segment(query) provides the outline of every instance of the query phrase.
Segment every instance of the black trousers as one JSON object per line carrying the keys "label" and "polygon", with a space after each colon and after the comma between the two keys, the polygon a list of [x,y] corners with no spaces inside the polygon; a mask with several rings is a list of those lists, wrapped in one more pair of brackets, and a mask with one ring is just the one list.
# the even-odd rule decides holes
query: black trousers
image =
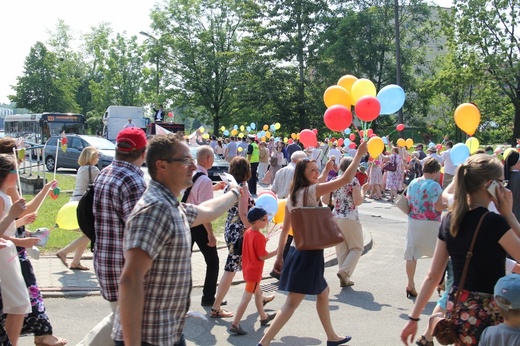
{"label": "black trousers", "polygon": [[249,192],[253,195],[256,195],[257,191],[257,183],[258,179],[257,175],[257,171],[259,163],[260,162],[255,162],[257,163],[250,163],[251,169],[251,177],[248,181]]}
{"label": "black trousers", "polygon": [[195,227],[191,228],[192,244],[192,251],[193,249],[193,244],[196,243],[204,257],[206,265],[206,273],[203,291],[202,301],[212,303],[215,298],[219,269],[219,259],[216,245],[213,247],[208,246],[208,234],[203,224]]}

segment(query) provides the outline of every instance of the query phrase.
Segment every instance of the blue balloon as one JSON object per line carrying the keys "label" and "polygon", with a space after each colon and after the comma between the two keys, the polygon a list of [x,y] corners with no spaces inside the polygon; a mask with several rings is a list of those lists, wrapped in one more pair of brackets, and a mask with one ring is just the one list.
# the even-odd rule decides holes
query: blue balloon
{"label": "blue balloon", "polygon": [[257,136],[261,138],[261,137],[265,137],[265,131],[261,131],[257,133]]}
{"label": "blue balloon", "polygon": [[234,130],[238,130],[238,125],[234,125],[233,128]]}
{"label": "blue balloon", "polygon": [[276,130],[276,128],[274,124],[270,125],[270,130],[271,132],[275,132]]}
{"label": "blue balloon", "polygon": [[260,196],[255,200],[255,205],[263,207],[267,212],[269,221],[271,221],[278,209],[278,203],[276,198],[269,194],[264,194]]}
{"label": "blue balloon", "polygon": [[351,143],[350,139],[344,139],[344,146],[347,147],[351,144]]}
{"label": "blue balloon", "polygon": [[457,143],[451,148],[450,153],[450,157],[452,161],[452,162],[455,166],[459,166],[460,164],[464,163],[466,159],[470,156],[470,151],[468,147],[463,143]]}
{"label": "blue balloon", "polygon": [[227,129],[223,131],[223,134],[226,136],[230,135],[229,134],[229,132]]}
{"label": "blue balloon", "polygon": [[349,128],[348,128],[344,130],[344,133],[348,135],[349,134],[351,133],[351,129]]}
{"label": "blue balloon", "polygon": [[388,145],[388,141],[387,137],[382,137],[382,139],[385,145]]}
{"label": "blue balloon", "polygon": [[250,126],[251,129],[255,130],[256,128],[256,124],[255,123],[251,123]]}
{"label": "blue balloon", "polygon": [[247,132],[251,132],[251,127],[249,126],[246,127]]}
{"label": "blue balloon", "polygon": [[380,114],[392,114],[397,112],[404,105],[405,99],[405,92],[401,87],[397,85],[392,84],[388,85],[381,89],[377,95],[377,99],[379,100],[381,107]]}

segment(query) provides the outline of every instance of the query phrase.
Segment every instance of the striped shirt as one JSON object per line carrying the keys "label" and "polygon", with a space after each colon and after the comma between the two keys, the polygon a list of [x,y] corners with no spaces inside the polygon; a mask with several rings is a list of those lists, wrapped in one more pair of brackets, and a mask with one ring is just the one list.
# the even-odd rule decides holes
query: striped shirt
{"label": "striped shirt", "polygon": [[107,301],[114,302],[118,300],[119,279],[124,265],[123,248],[123,234],[125,223],[135,205],[146,189],[143,171],[138,166],[124,161],[114,160],[111,165],[101,171],[95,181],[95,189],[93,205],[93,211],[95,218],[96,239],[94,253],[94,267],[100,286],[102,295]]}
{"label": "striped shirt", "polygon": [[[191,239],[190,226],[197,216],[198,211],[197,207],[191,204],[179,203],[178,199],[165,187],[156,181],[152,180],[143,196],[138,202],[128,220],[124,237],[124,250],[135,249],[140,249],[147,253],[153,261],[150,270],[146,273],[144,281],[144,300],[142,330],[142,341],[154,345],[172,345],[180,341],[185,322],[185,315],[189,307],[191,289],[192,285],[191,266]],[[115,319],[113,339],[123,341],[122,328],[118,309]]]}

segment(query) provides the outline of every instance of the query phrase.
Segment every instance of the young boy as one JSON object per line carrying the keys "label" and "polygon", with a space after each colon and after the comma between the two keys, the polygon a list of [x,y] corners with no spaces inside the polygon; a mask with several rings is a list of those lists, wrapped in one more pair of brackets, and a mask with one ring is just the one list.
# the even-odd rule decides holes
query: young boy
{"label": "young boy", "polygon": [[244,233],[242,256],[242,267],[243,275],[246,285],[242,299],[239,305],[233,322],[228,331],[238,335],[244,335],[248,333],[241,327],[239,323],[250,301],[253,294],[255,295],[255,302],[257,310],[260,316],[260,322],[261,326],[265,326],[274,318],[276,314],[266,314],[263,307],[262,291],[260,285],[265,260],[270,258],[276,255],[277,250],[270,252],[266,252],[266,238],[259,230],[267,226],[268,220],[267,212],[263,207],[255,206],[249,210],[247,217],[251,227]]}
{"label": "young boy", "polygon": [[509,274],[499,279],[494,288],[495,301],[504,320],[502,324],[486,328],[482,334],[480,339],[479,346],[499,346],[520,345],[520,274]]}

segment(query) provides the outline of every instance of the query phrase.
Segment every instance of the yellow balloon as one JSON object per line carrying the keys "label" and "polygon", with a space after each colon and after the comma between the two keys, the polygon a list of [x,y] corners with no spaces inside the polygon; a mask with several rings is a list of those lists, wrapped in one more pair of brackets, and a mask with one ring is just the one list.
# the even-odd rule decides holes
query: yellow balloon
{"label": "yellow balloon", "polygon": [[466,132],[469,136],[473,136],[480,122],[481,117],[480,112],[477,107],[473,104],[469,103],[463,103],[457,107],[455,111],[454,118],[456,124],[462,131]]}
{"label": "yellow balloon", "polygon": [[233,129],[231,132],[232,135],[235,136],[239,133],[238,132],[236,129]]}
{"label": "yellow balloon", "polygon": [[299,139],[300,137],[300,133],[297,133],[296,135],[296,139]]}
{"label": "yellow balloon", "polygon": [[288,138],[286,137],[284,137],[283,142],[286,143],[288,142]]}
{"label": "yellow balloon", "polygon": [[62,206],[57,215],[56,219],[56,223],[59,228],[67,230],[74,230],[80,228],[77,219],[76,211],[78,204],[78,200],[73,202],[69,202]]}
{"label": "yellow balloon", "polygon": [[474,154],[478,149],[479,147],[479,143],[478,139],[474,137],[471,137],[467,139],[465,143],[468,148],[469,148],[470,154]]}
{"label": "yellow balloon", "polygon": [[292,139],[296,139],[296,134],[294,133],[292,133],[291,136]]}
{"label": "yellow balloon", "polygon": [[369,153],[372,158],[377,158],[383,151],[385,147],[383,140],[379,137],[377,136],[373,136],[375,137],[370,138],[367,143],[367,148]]}
{"label": "yellow balloon", "polygon": [[408,149],[412,147],[414,143],[413,139],[409,138],[407,140],[406,138],[405,144]]}
{"label": "yellow balloon", "polygon": [[201,133],[204,133],[205,132],[205,128],[201,126],[199,129],[200,134]]}
{"label": "yellow balloon", "polygon": [[207,134],[204,134],[201,136],[205,139],[209,139],[209,134],[205,133]]}
{"label": "yellow balloon", "polygon": [[353,84],[358,80],[357,77],[356,77],[352,75],[346,75],[344,76],[343,76],[338,80],[337,85],[338,85],[344,88],[350,93],[351,93]]}
{"label": "yellow balloon", "polygon": [[225,129],[225,126],[223,126],[219,129],[221,129],[221,131],[225,131],[226,127]]}
{"label": "yellow balloon", "polygon": [[242,146],[241,148],[240,146],[237,150],[238,152],[242,152],[243,150]]}
{"label": "yellow balloon", "polygon": [[325,90],[323,98],[324,98],[324,102],[327,108],[328,108],[334,105],[342,105],[350,109],[351,107],[351,97],[349,92],[344,88],[338,85],[334,85],[329,87]]}
{"label": "yellow balloon", "polygon": [[281,124],[279,123],[275,123],[275,129],[278,130],[281,128]]}
{"label": "yellow balloon", "polygon": [[281,199],[279,200],[278,201],[278,208],[276,213],[273,218],[274,223],[277,224],[283,223],[285,215],[285,210],[287,199]]}
{"label": "yellow balloon", "polygon": [[239,133],[238,136],[239,138],[243,138],[244,136],[244,134],[243,133]]}
{"label": "yellow balloon", "polygon": [[406,145],[406,141],[402,138],[399,138],[397,141],[397,145],[400,147],[404,147]]}
{"label": "yellow balloon", "polygon": [[351,94],[352,102],[355,106],[356,103],[361,97],[366,96],[376,96],[376,90],[375,86],[372,81],[362,78],[363,79],[358,79],[352,86],[352,90]]}
{"label": "yellow balloon", "polygon": [[265,133],[265,137],[270,138],[271,137],[271,133],[268,131],[266,132]]}
{"label": "yellow balloon", "polygon": [[245,129],[244,125],[241,125],[240,127],[240,131],[244,131]]}
{"label": "yellow balloon", "polygon": [[266,131],[270,128],[269,127],[267,124],[263,126],[263,130]]}
{"label": "yellow balloon", "polygon": [[262,138],[261,136],[261,141],[265,141],[264,142],[266,141],[266,137],[264,135]]}

